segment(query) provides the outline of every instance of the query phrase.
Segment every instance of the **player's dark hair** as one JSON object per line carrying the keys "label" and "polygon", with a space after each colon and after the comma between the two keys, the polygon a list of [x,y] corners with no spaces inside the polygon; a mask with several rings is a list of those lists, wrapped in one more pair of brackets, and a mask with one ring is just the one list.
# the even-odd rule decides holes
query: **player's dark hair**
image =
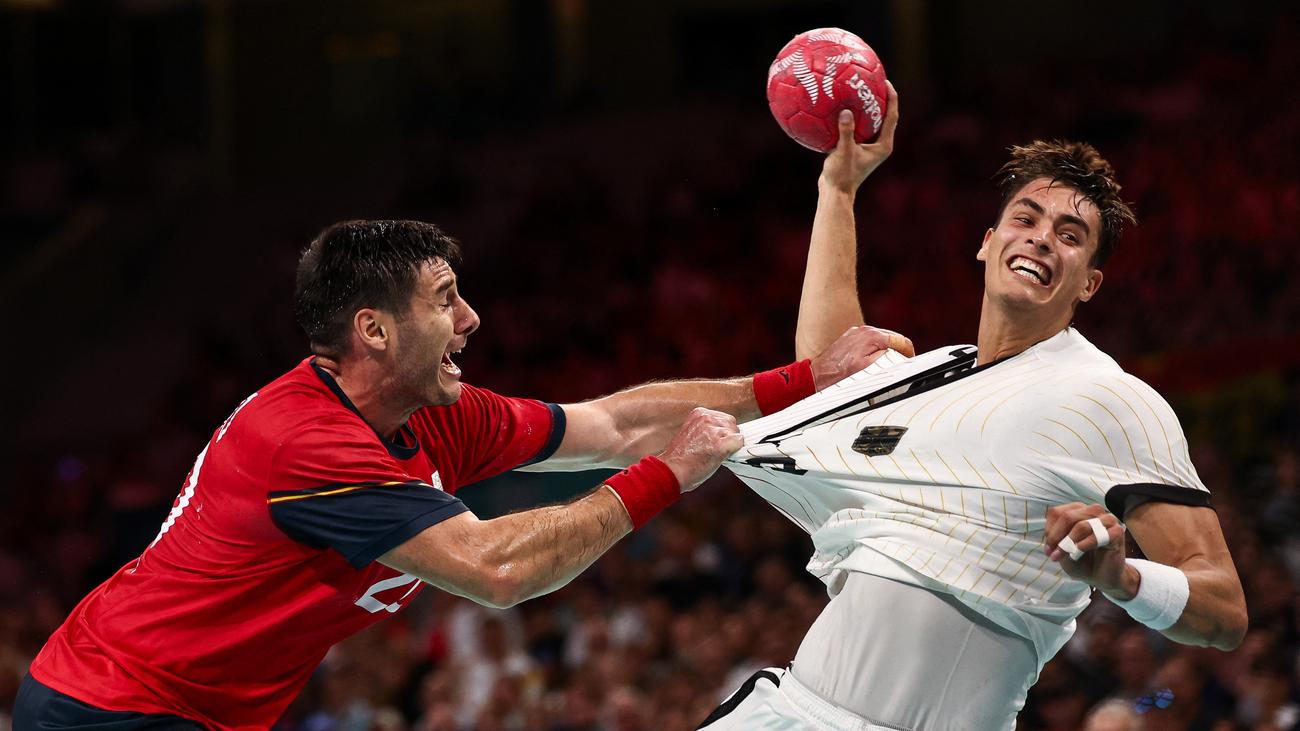
{"label": "player's dark hair", "polygon": [[324,230],[303,250],[297,269],[294,302],[295,319],[310,339],[314,351],[332,355],[343,355],[349,350],[348,330],[354,313],[361,308],[381,309],[401,316],[407,313],[421,266],[440,258],[455,266],[460,260],[460,244],[433,224],[415,221],[371,220],[337,222]]}
{"label": "player's dark hair", "polygon": [[1026,146],[1012,146],[1010,159],[994,177],[1003,196],[994,225],[998,224],[1013,196],[1033,180],[1042,178],[1071,187],[1096,206],[1100,214],[1101,225],[1098,248],[1092,263],[1097,268],[1102,267],[1113,253],[1124,226],[1137,224],[1133,209],[1120,198],[1120,187],[1112,167],[1091,144],[1077,142],[1037,140]]}

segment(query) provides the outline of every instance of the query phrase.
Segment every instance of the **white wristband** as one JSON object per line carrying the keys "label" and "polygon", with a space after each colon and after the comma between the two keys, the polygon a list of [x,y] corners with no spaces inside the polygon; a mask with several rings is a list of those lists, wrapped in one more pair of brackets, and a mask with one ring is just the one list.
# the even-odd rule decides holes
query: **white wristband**
{"label": "white wristband", "polygon": [[1162,631],[1174,625],[1180,618],[1186,606],[1190,592],[1189,582],[1184,572],[1174,567],[1140,559],[1127,559],[1126,563],[1136,569],[1141,577],[1138,592],[1131,600],[1123,601],[1107,596],[1111,601],[1125,610],[1133,619],[1155,630]]}

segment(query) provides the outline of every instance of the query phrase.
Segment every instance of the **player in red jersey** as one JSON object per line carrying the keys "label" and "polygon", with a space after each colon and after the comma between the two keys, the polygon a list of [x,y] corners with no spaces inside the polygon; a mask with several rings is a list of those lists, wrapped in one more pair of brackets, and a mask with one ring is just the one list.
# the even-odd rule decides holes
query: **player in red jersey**
{"label": "player in red jersey", "polygon": [[[910,349],[910,344],[885,331],[857,327],[819,357],[747,379],[652,383],[592,401],[562,406],[501,396],[463,383],[452,359],[480,322],[457,288],[458,243],[427,223],[382,221],[337,223],[308,246],[299,265],[294,308],[316,355],[245,399],[216,431],[198,457],[158,535],[143,554],[85,597],[50,639],[23,680],[15,710],[14,729],[266,728],[274,723],[333,644],[408,604],[424,582],[491,606],[508,606],[563,586],[623,536],[711,475],[724,457],[742,445],[735,421],[781,407],[866,366],[887,347]],[[454,495],[459,487],[514,468],[583,469],[633,465],[573,502],[480,521]]]}

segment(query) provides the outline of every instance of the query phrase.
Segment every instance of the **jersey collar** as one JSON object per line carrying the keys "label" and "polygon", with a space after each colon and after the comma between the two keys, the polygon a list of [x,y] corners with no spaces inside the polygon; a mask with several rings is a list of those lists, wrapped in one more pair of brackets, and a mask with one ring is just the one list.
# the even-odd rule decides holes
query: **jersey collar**
{"label": "jersey collar", "polygon": [[[408,443],[404,444],[386,438],[375,430],[376,436],[391,456],[399,460],[407,460],[415,456],[419,451],[419,443],[413,431],[407,423],[403,423],[398,429],[398,439]],[[321,380],[338,399],[346,407],[364,421],[364,417],[335,380],[332,375],[317,365],[314,356],[310,361],[311,368]]]}

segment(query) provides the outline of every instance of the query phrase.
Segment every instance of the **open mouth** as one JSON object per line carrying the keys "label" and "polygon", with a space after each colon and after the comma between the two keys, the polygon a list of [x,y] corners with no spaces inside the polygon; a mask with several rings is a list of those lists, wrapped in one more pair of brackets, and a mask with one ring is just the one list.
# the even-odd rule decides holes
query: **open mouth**
{"label": "open mouth", "polygon": [[1052,272],[1044,265],[1022,256],[1018,256],[1011,259],[1007,267],[1018,276],[1040,286],[1046,286],[1050,284],[1052,277]]}
{"label": "open mouth", "polygon": [[443,354],[440,366],[442,372],[454,378],[460,378],[462,371],[452,360],[451,355],[461,353],[463,348],[459,349],[448,351]]}

